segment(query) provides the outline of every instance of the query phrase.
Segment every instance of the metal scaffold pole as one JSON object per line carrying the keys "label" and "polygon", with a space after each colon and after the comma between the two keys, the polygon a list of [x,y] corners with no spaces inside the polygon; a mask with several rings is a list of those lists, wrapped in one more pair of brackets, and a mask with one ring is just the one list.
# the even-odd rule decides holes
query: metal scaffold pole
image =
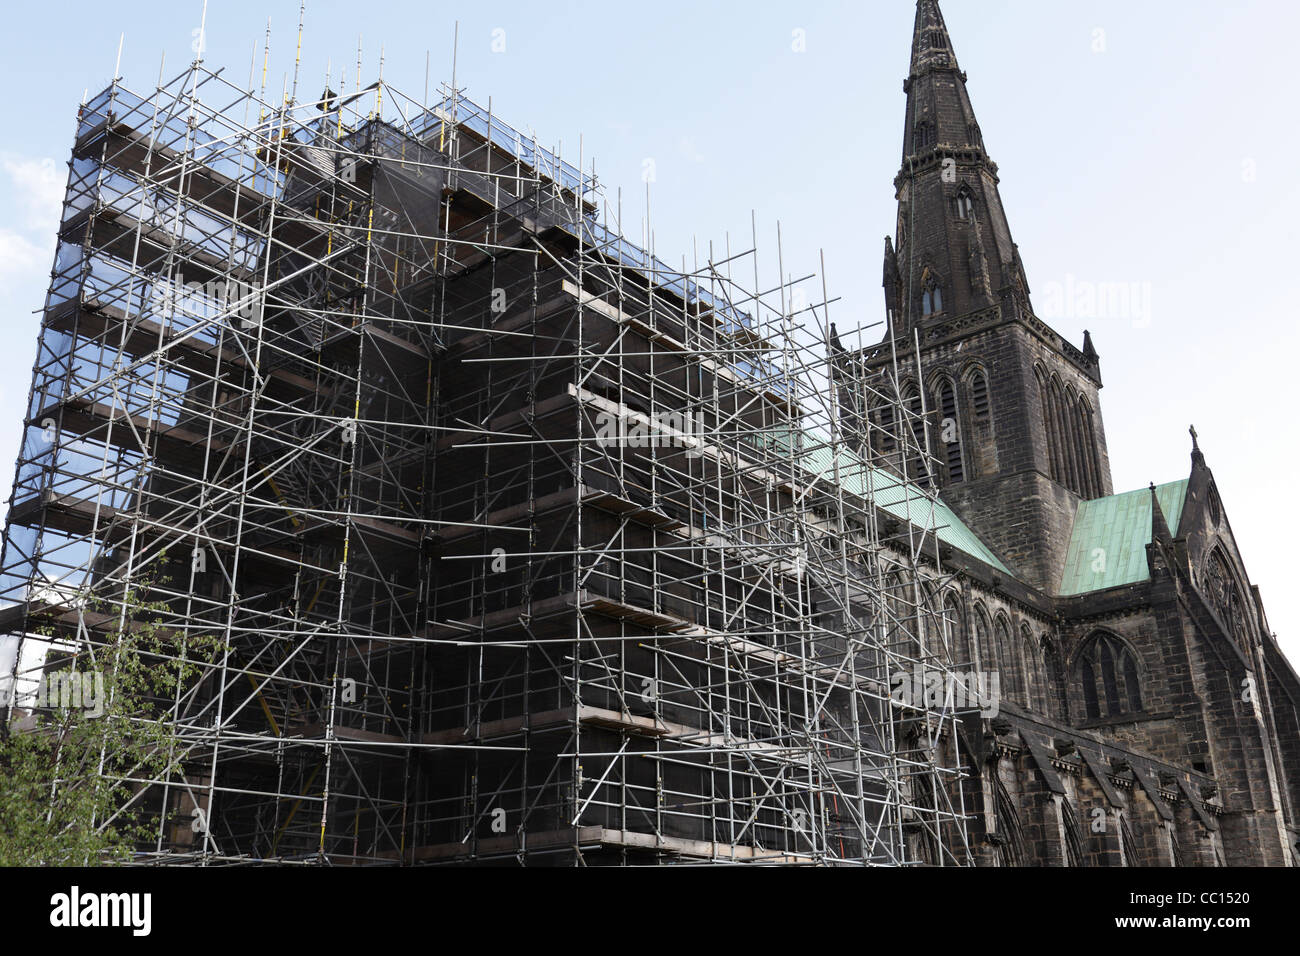
{"label": "metal scaffold pole", "polygon": [[778,225],[774,283],[760,264],[757,221],[746,249],[701,247],[674,269],[656,257],[648,213],[642,242],[624,237],[621,193],[611,209],[582,145],[576,167],[468,98],[452,83],[416,99],[360,75],[313,100],[300,84],[301,18],[292,85],[268,101],[269,24],[259,88],[238,86],[201,61],[143,95],[115,82],[81,108],[0,571],[0,632],[19,644],[13,679],[27,693],[55,653],[111,654],[122,634],[147,617],[161,621],[160,661],[186,660],[198,637],[219,639],[222,650],[164,702],[176,728],[174,773],[133,776],[128,812],[147,809],[158,822],[140,862],[396,864],[527,863],[969,864],[964,796],[969,764],[953,703],[899,699],[897,675],[964,668],[941,604],[943,512],[928,482],[930,409],[839,368],[825,277],[788,273]]}

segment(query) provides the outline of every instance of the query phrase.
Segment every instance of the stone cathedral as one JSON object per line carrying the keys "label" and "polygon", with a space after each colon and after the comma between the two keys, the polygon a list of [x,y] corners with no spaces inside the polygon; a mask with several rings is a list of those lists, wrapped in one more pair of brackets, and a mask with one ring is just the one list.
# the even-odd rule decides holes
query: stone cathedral
{"label": "stone cathedral", "polygon": [[1150,866],[1295,865],[1300,859],[1300,681],[1269,628],[1258,588],[1250,582],[1213,475],[1192,431],[1190,472],[1169,483],[1118,493],[1112,485],[1099,392],[1102,386],[1099,356],[1088,333],[1078,348],[1035,316],[1028,282],[998,190],[998,180],[937,0],[919,0],[912,43],[901,166],[894,183],[899,208],[894,236],[885,240],[883,278],[888,332],[879,345],[848,351],[831,330],[841,413],[863,457],[931,487],[987,548],[980,557],[954,548],[943,556],[948,577],[931,583],[959,663],[1001,674],[1001,704],[996,716],[962,723],[976,794],[971,836],[981,865]]}

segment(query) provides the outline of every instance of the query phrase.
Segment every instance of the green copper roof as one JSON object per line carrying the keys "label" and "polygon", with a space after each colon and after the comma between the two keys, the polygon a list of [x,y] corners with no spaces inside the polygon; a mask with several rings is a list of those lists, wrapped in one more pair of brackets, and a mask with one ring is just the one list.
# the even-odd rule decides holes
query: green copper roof
{"label": "green copper roof", "polygon": [[842,447],[833,455],[825,437],[806,431],[802,436],[804,451],[801,457],[805,468],[829,481],[837,479],[847,492],[871,501],[889,513],[927,531],[934,531],[939,540],[1007,574],[1013,575],[992,551],[941,501],[931,498],[916,485],[904,481],[888,471],[868,465],[861,458]]}
{"label": "green copper roof", "polygon": [[[1080,502],[1076,513],[1059,591],[1062,596],[1077,595],[1147,580],[1149,572],[1145,547],[1151,540],[1152,515],[1150,489],[1143,489],[1104,498]],[[1189,482],[1184,479],[1156,487],[1156,497],[1171,533],[1176,535]]]}

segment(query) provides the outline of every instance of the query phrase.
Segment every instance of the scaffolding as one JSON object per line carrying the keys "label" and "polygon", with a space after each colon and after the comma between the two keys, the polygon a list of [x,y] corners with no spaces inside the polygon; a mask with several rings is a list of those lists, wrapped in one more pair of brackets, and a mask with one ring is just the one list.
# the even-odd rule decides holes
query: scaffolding
{"label": "scaffolding", "polygon": [[[197,61],[144,96],[115,81],[81,107],[0,569],[0,632],[15,650],[14,686],[29,687],[51,642],[73,651],[103,649],[149,605],[175,636],[216,635],[226,651],[175,695],[184,772],[168,780],[137,779],[134,800],[157,811],[157,839],[136,854],[141,863],[540,864],[682,863],[968,865],[969,752],[960,740],[970,707],[898,698],[896,675],[922,669],[950,676],[964,665],[933,589],[944,580],[942,511],[933,492],[868,459],[845,423],[829,364],[829,297],[804,305],[812,279],[786,278],[763,290],[758,247],[712,249],[674,270],[628,238],[591,172],[570,164],[446,84],[430,106],[379,82],[304,102],[238,84]],[[873,391],[906,424],[894,435],[923,455],[925,412]]]}

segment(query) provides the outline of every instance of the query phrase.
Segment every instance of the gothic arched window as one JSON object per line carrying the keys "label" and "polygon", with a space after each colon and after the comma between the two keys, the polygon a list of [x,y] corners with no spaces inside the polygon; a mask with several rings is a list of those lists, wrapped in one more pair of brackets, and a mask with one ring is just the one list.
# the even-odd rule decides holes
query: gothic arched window
{"label": "gothic arched window", "polygon": [[920,588],[921,592],[922,605],[919,610],[917,631],[919,648],[923,660],[929,661],[942,655],[941,621],[942,617],[941,605],[937,594],[932,586],[927,582],[923,581]]}
{"label": "gothic arched window", "polygon": [[1025,842],[1016,802],[1007,789],[1000,776],[994,772],[992,776],[998,834],[1003,837],[998,852],[999,866],[1016,867],[1025,865],[1027,861]]}
{"label": "gothic arched window", "polygon": [[1078,673],[1084,696],[1087,719],[1112,718],[1142,711],[1141,680],[1137,658],[1128,644],[1116,636],[1106,632],[1096,632],[1081,646],[1078,656]]}
{"label": "gothic arched window", "polygon": [[1076,453],[1079,459],[1081,484],[1079,490],[1080,496],[1084,498],[1095,497],[1095,461],[1087,435],[1087,409],[1081,394],[1074,405]]}
{"label": "gothic arched window", "polygon": [[1124,682],[1127,694],[1127,703],[1129,712],[1136,712],[1142,709],[1140,689],[1140,682],[1135,658],[1130,654],[1125,654],[1121,660]]}
{"label": "gothic arched window", "polygon": [[1046,711],[1049,716],[1063,720],[1068,719],[1065,692],[1065,676],[1060,657],[1055,645],[1045,634],[1041,641],[1046,683]]}
{"label": "gothic arched window", "polygon": [[1095,670],[1092,663],[1089,659],[1085,658],[1080,663],[1080,675],[1085,704],[1085,714],[1088,719],[1096,719],[1100,717],[1100,712],[1097,691]]}
{"label": "gothic arched window", "polygon": [[945,378],[940,381],[936,390],[940,416],[940,440],[944,448],[946,465],[949,483],[961,483],[964,479],[964,467],[956,391],[951,381]]}
{"label": "gothic arched window", "polygon": [[928,316],[942,311],[942,295],[938,286],[933,286],[923,291],[923,315]]}
{"label": "gothic arched window", "polygon": [[943,308],[943,300],[939,278],[928,265],[923,267],[921,271],[920,284],[922,316],[927,317],[942,312]]}
{"label": "gothic arched window", "polygon": [[886,580],[887,623],[891,637],[890,650],[909,666],[921,657],[916,634],[912,583],[897,571],[890,574]]}
{"label": "gothic arched window", "polygon": [[876,407],[870,415],[871,423],[875,426],[872,430],[872,444],[877,452],[885,456],[892,455],[897,448],[897,416],[896,407],[893,402],[885,401]]}
{"label": "gothic arched window", "polygon": [[949,591],[944,598],[943,608],[945,631],[950,659],[954,666],[963,667],[969,666],[973,660],[967,636],[967,630],[961,605],[955,592]]}
{"label": "gothic arched window", "polygon": [[1098,641],[1101,672],[1102,685],[1107,705],[1108,714],[1113,715],[1120,712],[1121,708],[1115,664],[1115,656],[1109,641]]}
{"label": "gothic arched window", "polygon": [[1024,668],[1024,690],[1023,701],[1027,707],[1046,713],[1047,707],[1036,642],[1028,625],[1021,624],[1019,645]]}
{"label": "gothic arched window", "polygon": [[995,624],[994,631],[998,669],[1000,673],[1000,688],[1002,697],[1022,704],[1024,695],[1024,686],[1022,678],[1022,670],[1018,657],[1017,650],[1012,641],[1009,628],[1005,619],[999,616]]}
{"label": "gothic arched window", "polygon": [[1087,400],[1081,396],[1079,403],[1079,418],[1080,440],[1083,446],[1086,464],[1089,475],[1089,484],[1087,497],[1100,497],[1103,492],[1100,461],[1095,434],[1093,410]]}
{"label": "gothic arched window", "polygon": [[900,392],[910,433],[910,442],[905,454],[905,469],[907,477],[920,481],[929,481],[929,472],[926,459],[927,454],[925,421],[923,414],[923,404],[918,386],[914,383],[908,382]]}
{"label": "gothic arched window", "polygon": [[1084,854],[1082,832],[1074,807],[1068,798],[1062,798],[1060,802],[1062,824],[1065,840],[1066,865],[1070,867],[1081,867],[1086,865],[1086,858]]}
{"label": "gothic arched window", "polygon": [[1059,482],[1067,487],[1071,487],[1072,483],[1068,447],[1068,433],[1064,408],[1064,399],[1059,379],[1054,374],[1049,383],[1050,404],[1056,440],[1053,453]]}
{"label": "gothic arched window", "polygon": [[977,605],[973,616],[974,624],[973,654],[977,657],[982,669],[986,671],[996,668],[996,659],[991,641],[988,617],[982,606]]}
{"label": "gothic arched window", "polygon": [[1223,614],[1227,607],[1231,577],[1227,569],[1226,563],[1216,550],[1209,559],[1205,577],[1209,586],[1211,600],[1215,607]]}
{"label": "gothic arched window", "polygon": [[1236,578],[1221,550],[1217,546],[1208,559],[1204,578],[1208,585],[1210,602],[1218,614],[1229,635],[1234,639],[1248,660],[1251,656],[1253,643],[1246,604]]}
{"label": "gothic arched window", "polygon": [[1077,433],[1077,406],[1076,395],[1072,385],[1067,384],[1064,389],[1061,409],[1063,421],[1064,448],[1062,449],[1066,464],[1065,471],[1068,476],[1070,489],[1077,494],[1082,494],[1081,466]]}
{"label": "gothic arched window", "polygon": [[954,203],[955,212],[958,219],[965,220],[971,218],[974,206],[974,199],[971,190],[964,183],[959,189],[956,197]]}
{"label": "gothic arched window", "polygon": [[923,121],[915,126],[913,138],[914,151],[918,151],[926,148],[934,144],[936,137],[934,124],[927,121]]}
{"label": "gothic arched window", "polygon": [[1040,403],[1047,445],[1049,477],[1054,481],[1062,481],[1058,461],[1059,440],[1057,434],[1055,410],[1052,393],[1047,383],[1045,375],[1041,367],[1036,367],[1035,371],[1038,378]]}

